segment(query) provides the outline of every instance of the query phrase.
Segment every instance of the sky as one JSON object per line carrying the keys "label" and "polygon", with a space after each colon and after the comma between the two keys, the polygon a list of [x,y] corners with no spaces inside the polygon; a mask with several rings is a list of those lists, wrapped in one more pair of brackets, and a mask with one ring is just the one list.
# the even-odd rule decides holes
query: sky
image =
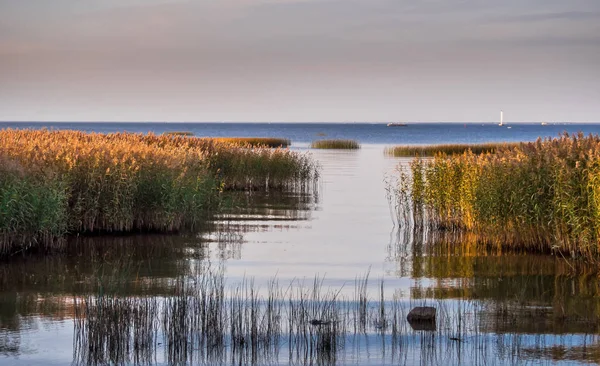
{"label": "sky", "polygon": [[85,0],[0,0],[0,121],[143,121],[388,122],[497,121],[503,109],[505,121],[545,121],[600,122],[600,0]]}

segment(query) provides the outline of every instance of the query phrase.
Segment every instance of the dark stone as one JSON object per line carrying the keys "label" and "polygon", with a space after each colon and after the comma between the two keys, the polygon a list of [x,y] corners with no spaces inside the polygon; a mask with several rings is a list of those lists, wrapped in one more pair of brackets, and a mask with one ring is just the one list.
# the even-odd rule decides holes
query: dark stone
{"label": "dark stone", "polygon": [[434,331],[436,328],[436,308],[432,307],[416,307],[411,310],[407,316],[407,319],[409,323],[414,330],[419,330]]}
{"label": "dark stone", "polygon": [[416,307],[411,310],[407,316],[407,319],[409,322],[414,321],[424,321],[435,322],[436,318],[436,308],[432,307]]}

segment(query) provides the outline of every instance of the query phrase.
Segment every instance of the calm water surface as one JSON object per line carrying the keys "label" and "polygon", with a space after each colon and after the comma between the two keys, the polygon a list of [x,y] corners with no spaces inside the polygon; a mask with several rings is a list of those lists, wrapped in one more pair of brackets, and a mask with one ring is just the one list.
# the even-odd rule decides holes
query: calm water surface
{"label": "calm water surface", "polygon": [[[554,136],[562,130],[600,133],[600,125],[513,125],[512,129],[480,124],[418,125],[394,128],[378,125],[164,124],[56,124],[49,127],[83,129],[104,132],[123,130],[160,133],[170,130],[192,131],[199,136],[270,136],[291,138],[295,147],[312,155],[323,168],[318,189],[312,192],[269,194],[236,194],[222,214],[198,234],[170,236],[162,235],[74,238],[67,254],[38,258],[19,258],[0,265],[0,364],[12,365],[49,364],[64,365],[78,362],[74,340],[74,299],[111,290],[121,296],[166,298],[171,295],[178,277],[192,273],[201,265],[222,268],[228,285],[252,279],[261,292],[274,277],[283,288],[293,281],[305,281],[310,285],[315,276],[324,279],[324,288],[331,288],[353,297],[356,277],[369,275],[368,296],[374,300],[378,299],[382,279],[385,301],[395,299],[409,306],[420,304],[434,305],[442,315],[436,332],[415,331],[408,327],[402,331],[403,348],[394,350],[389,336],[380,337],[373,330],[347,341],[336,360],[322,363],[369,365],[390,364],[539,364],[558,362],[568,364],[595,363],[600,362],[600,352],[595,335],[598,331],[597,316],[600,312],[600,287],[596,275],[587,275],[584,265],[577,276],[565,260],[549,256],[477,254],[469,250],[470,237],[450,238],[407,232],[394,224],[386,194],[386,182],[396,176],[395,167],[409,160],[385,157],[382,150],[386,144],[533,140],[539,136]],[[354,138],[364,143],[360,151],[307,151],[306,145],[323,133],[328,138]],[[287,351],[267,363],[289,364]],[[38,124],[17,124],[1,123],[0,127],[42,127]],[[154,363],[167,363],[160,344]],[[457,314],[466,318],[457,322]]]}

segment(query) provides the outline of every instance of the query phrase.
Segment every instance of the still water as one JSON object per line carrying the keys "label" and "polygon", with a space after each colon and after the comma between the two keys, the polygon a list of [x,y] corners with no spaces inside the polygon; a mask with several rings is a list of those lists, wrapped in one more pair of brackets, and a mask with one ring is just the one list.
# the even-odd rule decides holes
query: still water
{"label": "still water", "polygon": [[[468,245],[475,238],[423,235],[397,226],[386,193],[386,182],[393,181],[398,164],[406,164],[408,160],[383,156],[384,144],[472,141],[533,140],[538,136],[555,135],[564,129],[598,133],[600,125],[561,126],[515,125],[511,130],[492,125],[456,124],[435,129],[435,125],[389,128],[377,125],[275,125],[269,134],[267,124],[216,127],[208,124],[177,126],[162,124],[133,125],[101,124],[55,124],[54,128],[92,129],[101,132],[124,130],[146,131],[189,130],[198,135],[291,137],[294,147],[311,155],[322,166],[319,185],[311,192],[232,194],[224,211],[199,233],[180,235],[145,235],[73,238],[68,253],[47,257],[21,258],[0,264],[0,365],[85,364],[90,360],[79,356],[82,352],[75,327],[76,305],[86,297],[110,292],[124,298],[166,299],[172,295],[180,277],[199,273],[199,267],[220,268],[226,281],[226,291],[244,281],[251,281],[258,292],[265,293],[274,278],[283,290],[293,283],[305,283],[309,288],[317,277],[326,291],[333,291],[351,303],[355,297],[357,278],[370,277],[367,287],[369,314],[376,313],[383,302],[387,316],[393,312],[392,303],[402,307],[398,333],[374,325],[361,332],[348,331],[344,346],[337,350],[335,359],[291,358],[286,341],[281,342],[282,351],[263,360],[247,359],[235,363],[295,364],[299,363],[375,365],[386,364],[542,364],[549,363],[580,364],[600,362],[600,351],[596,336],[600,322],[600,285],[591,268],[550,256],[486,253],[475,253]],[[411,305],[431,305],[439,309],[436,331],[414,330],[403,321]],[[364,144],[359,151],[330,151],[308,150],[305,145],[318,135],[356,138]],[[160,364],[169,363],[165,341],[160,335],[150,362]],[[233,363],[234,359],[227,358],[221,363]]]}

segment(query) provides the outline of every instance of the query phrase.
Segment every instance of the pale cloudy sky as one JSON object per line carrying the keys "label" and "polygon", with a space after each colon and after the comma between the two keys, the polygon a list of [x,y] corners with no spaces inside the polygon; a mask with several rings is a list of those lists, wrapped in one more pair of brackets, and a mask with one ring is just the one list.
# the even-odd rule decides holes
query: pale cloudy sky
{"label": "pale cloudy sky", "polygon": [[85,0],[0,0],[0,120],[139,121],[496,121],[502,108],[507,121],[600,121],[600,0]]}

